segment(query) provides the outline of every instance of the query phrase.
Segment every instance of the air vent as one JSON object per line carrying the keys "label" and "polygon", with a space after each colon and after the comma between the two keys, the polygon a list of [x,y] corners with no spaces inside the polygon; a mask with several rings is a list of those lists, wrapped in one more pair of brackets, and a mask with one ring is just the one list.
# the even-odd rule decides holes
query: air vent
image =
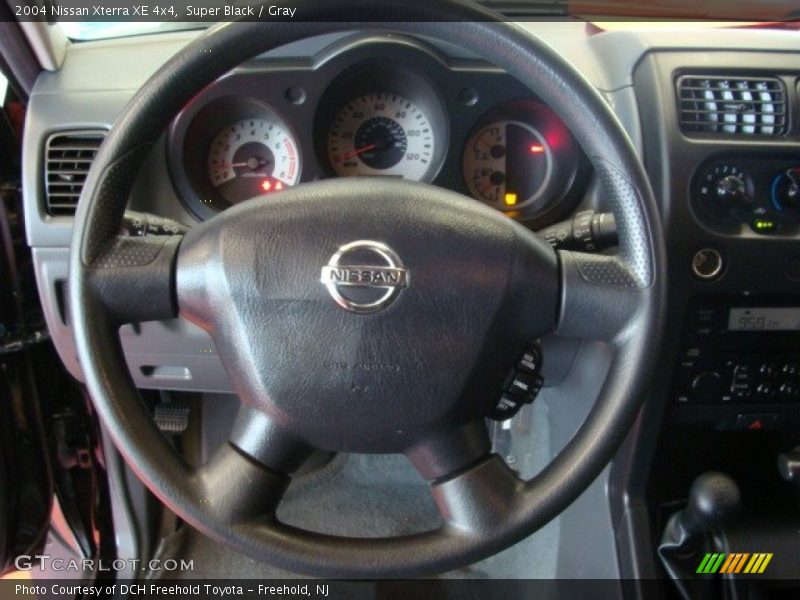
{"label": "air vent", "polygon": [[679,79],[678,88],[680,107],[680,122],[682,130],[686,132],[739,135],[744,136],[778,136],[785,132],[787,120],[786,91],[781,80],[774,78],[740,78],[685,76]]}
{"label": "air vent", "polygon": [[83,186],[92,162],[105,136],[104,131],[80,131],[54,134],[48,138],[46,145],[45,183],[46,187],[46,209],[51,216],[74,215]]}

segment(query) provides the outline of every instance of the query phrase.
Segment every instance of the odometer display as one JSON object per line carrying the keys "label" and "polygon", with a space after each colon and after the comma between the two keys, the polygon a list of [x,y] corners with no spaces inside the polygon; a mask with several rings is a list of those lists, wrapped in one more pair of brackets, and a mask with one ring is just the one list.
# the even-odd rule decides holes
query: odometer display
{"label": "odometer display", "polygon": [[327,136],[327,157],[333,171],[340,176],[392,176],[418,181],[428,180],[432,170],[436,140],[429,118],[421,108],[409,99],[397,94],[386,92],[377,92],[360,96],[350,101],[335,115]]}

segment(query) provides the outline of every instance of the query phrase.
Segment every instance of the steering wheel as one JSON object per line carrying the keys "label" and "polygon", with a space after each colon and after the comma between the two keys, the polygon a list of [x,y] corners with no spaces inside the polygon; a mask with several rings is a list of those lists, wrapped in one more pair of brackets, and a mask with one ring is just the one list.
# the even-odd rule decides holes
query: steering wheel
{"label": "steering wheel", "polygon": [[[199,36],[156,72],[124,109],[94,160],[75,219],[69,278],[70,307],[78,354],[89,392],[106,427],[129,466],[165,505],[201,532],[252,557],[294,572],[327,577],[404,577],[442,572],[474,562],[522,540],[562,512],[608,465],[636,417],[655,363],[652,342],[661,338],[665,288],[665,256],[657,209],[644,169],[617,119],[597,91],[555,52],[526,31],[475,5],[452,1],[431,2],[349,0],[334,3],[302,2],[297,10],[306,22],[223,24]],[[496,211],[453,192],[417,183],[368,178],[314,182],[236,205],[179,236],[120,237],[119,226],[140,165],[179,110],[204,87],[244,61],[283,44],[320,34],[368,28],[434,38],[470,49],[522,81],[567,123],[586,153],[613,208],[621,240],[618,257],[556,251],[530,231]],[[117,331],[121,324],[182,316],[209,332],[242,404],[228,442],[202,467],[189,467],[157,429],[128,373]],[[522,481],[491,449],[484,415],[528,342],[549,334],[606,341],[615,354],[601,392],[588,417],[561,453],[531,481]],[[276,519],[276,509],[293,473],[314,448],[333,452],[404,453],[429,484],[442,524],[435,530],[399,537],[336,537],[292,527]],[[376,23],[361,23],[364,14],[375,15]]]}

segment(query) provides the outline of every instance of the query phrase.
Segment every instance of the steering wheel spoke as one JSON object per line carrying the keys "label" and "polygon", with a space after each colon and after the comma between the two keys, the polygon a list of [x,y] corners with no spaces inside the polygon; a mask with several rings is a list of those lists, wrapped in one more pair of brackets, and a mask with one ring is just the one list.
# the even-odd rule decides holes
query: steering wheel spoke
{"label": "steering wheel spoke", "polygon": [[636,327],[642,311],[646,310],[648,295],[645,288],[626,264],[617,257],[566,251],[559,251],[559,260],[561,267],[561,302],[556,333],[563,336],[605,341],[615,343],[629,328]]}
{"label": "steering wheel spoke", "polygon": [[463,470],[485,458],[489,454],[491,446],[485,421],[482,417],[459,426],[444,427],[428,435],[405,452],[406,456],[423,478],[430,481],[446,478],[453,473]]}
{"label": "steering wheel spoke", "polygon": [[229,443],[243,454],[271,469],[283,473],[291,473],[298,469],[312,453],[314,449],[308,445],[298,440],[279,427],[270,416],[259,410],[246,406],[241,406],[229,438]]}
{"label": "steering wheel spoke", "polygon": [[88,288],[105,309],[109,317],[118,324],[174,318],[177,314],[175,299],[174,273],[176,253],[183,236],[156,236],[148,235],[140,237],[116,236],[108,242],[87,267]]}
{"label": "steering wheel spoke", "polygon": [[196,498],[208,512],[221,521],[232,525],[262,519],[273,517],[290,481],[289,476],[271,469],[230,444],[223,444],[205,465],[196,470],[193,477]]}
{"label": "steering wheel spoke", "polygon": [[447,526],[465,532],[469,535],[477,535],[491,531],[514,513],[522,491],[525,485],[498,455],[487,455],[483,460],[465,470],[433,483],[431,489],[436,506]]}
{"label": "steering wheel spoke", "polygon": [[431,481],[431,490],[437,507],[446,526],[470,534],[478,533],[497,524],[511,508],[519,491],[524,484],[504,462],[501,458],[491,453],[491,446],[484,419],[477,419],[459,427],[449,427],[430,435],[405,453],[422,476]]}

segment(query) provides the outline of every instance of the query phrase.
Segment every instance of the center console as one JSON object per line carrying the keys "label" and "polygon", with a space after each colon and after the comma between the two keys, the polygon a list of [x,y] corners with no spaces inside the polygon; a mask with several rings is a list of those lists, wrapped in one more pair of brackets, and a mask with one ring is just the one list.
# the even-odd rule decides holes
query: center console
{"label": "center console", "polygon": [[[662,364],[636,428],[612,467],[612,510],[622,574],[626,577],[663,580],[657,591],[661,598],[684,598],[687,586],[674,585],[675,571],[665,567],[663,549],[677,514],[686,512],[693,483],[709,472],[728,478],[741,493],[741,510],[737,518],[717,527],[732,553],[772,553],[768,568],[760,575],[761,597],[771,598],[768,579],[796,586],[798,531],[800,527],[800,486],[778,468],[800,443],[800,72],[797,54],[784,52],[674,51],[655,48],[635,68],[633,82],[637,98],[645,164],[661,206],[669,263],[669,295],[666,334],[653,348]],[[653,598],[654,589],[629,580],[626,597]],[[693,578],[701,564],[690,564],[686,577]],[[754,578],[741,572],[733,578]]]}

